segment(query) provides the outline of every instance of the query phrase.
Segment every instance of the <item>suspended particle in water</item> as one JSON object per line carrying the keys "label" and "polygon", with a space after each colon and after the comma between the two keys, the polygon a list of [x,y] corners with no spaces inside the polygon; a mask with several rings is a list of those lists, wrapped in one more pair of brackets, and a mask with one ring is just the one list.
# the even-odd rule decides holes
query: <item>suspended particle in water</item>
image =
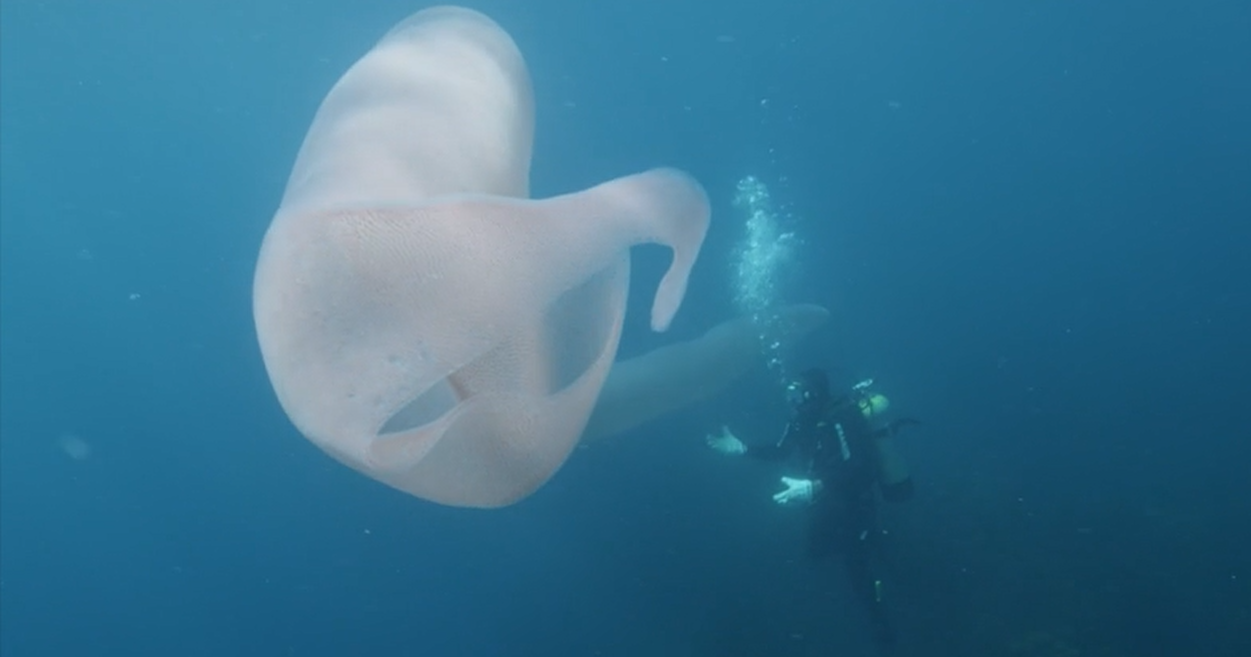
{"label": "suspended particle in water", "polygon": [[83,461],[90,457],[93,451],[91,445],[75,434],[71,433],[63,433],[57,439],[57,444],[60,450],[70,458],[76,461]]}

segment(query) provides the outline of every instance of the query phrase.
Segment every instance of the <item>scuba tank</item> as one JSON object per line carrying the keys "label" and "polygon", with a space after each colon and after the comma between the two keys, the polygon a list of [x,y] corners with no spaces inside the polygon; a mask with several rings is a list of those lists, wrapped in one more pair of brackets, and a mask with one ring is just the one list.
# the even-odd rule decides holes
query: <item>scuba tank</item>
{"label": "scuba tank", "polygon": [[910,487],[910,472],[907,465],[899,451],[892,431],[881,427],[881,416],[889,409],[890,401],[882,394],[869,391],[874,379],[867,379],[851,387],[860,411],[876,430],[871,441],[876,458],[879,480],[883,495],[888,501],[895,501],[892,491]]}

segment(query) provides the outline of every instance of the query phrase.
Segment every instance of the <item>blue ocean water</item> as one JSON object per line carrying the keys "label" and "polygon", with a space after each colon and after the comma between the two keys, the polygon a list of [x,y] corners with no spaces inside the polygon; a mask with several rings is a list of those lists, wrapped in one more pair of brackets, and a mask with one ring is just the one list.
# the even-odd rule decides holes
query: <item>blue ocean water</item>
{"label": "blue ocean water", "polygon": [[[713,223],[683,308],[669,335],[650,334],[646,310],[668,254],[640,248],[623,356],[692,336],[733,315],[733,256],[745,222],[732,203],[737,182],[751,174],[768,184],[782,221],[799,237],[784,296],[830,307],[832,321],[788,356],[798,365],[824,365],[843,383],[869,377],[923,426],[901,438],[917,483],[917,499],[885,510],[901,655],[1132,656],[1251,655],[1251,430],[1241,412],[1251,394],[1251,5],[1233,0],[1184,3],[997,2],[590,2],[475,2],[510,32],[528,58],[537,100],[534,193],[552,196],[663,163],[692,171],[713,198]],[[439,507],[387,489],[333,462],[296,433],[274,398],[257,349],[249,298],[256,253],[312,114],[332,83],[394,23],[424,5],[405,1],[3,0],[0,10],[0,648],[5,657],[48,655],[796,656],[875,653],[838,567],[802,559],[802,516],[771,503],[780,469],[725,462],[705,449],[702,436],[727,423],[748,440],[771,441],[787,417],[783,393],[765,371],[750,375],[722,395],[602,444],[582,448],[545,488],[519,505],[489,512]]]}

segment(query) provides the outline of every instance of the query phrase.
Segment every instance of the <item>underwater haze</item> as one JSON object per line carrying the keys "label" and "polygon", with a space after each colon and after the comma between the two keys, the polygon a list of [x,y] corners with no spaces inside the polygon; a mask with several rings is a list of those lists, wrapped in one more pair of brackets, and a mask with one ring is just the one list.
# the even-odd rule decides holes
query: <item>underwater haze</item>
{"label": "underwater haze", "polygon": [[745,466],[711,453],[704,438],[727,424],[749,443],[774,442],[788,418],[785,384],[795,371],[823,366],[842,387],[870,377],[895,410],[922,422],[898,437],[916,483],[915,500],[882,508],[898,644],[891,655],[927,657],[1243,657],[1251,653],[1251,380],[1251,8],[1245,0],[1191,2],[710,0],[489,0],[468,4],[499,22],[525,54],[536,96],[533,195],[548,198],[662,164],[688,170],[708,191],[713,217],[680,311],[666,334],[649,330],[650,299],[671,255],[655,246],[637,248],[620,358],[691,338],[733,317],[798,302],[824,305],[831,319],[800,342],[761,346],[761,364],[717,395],[601,442],[582,445],[546,485],[520,503],[492,510],[445,507],[398,492],[342,466],[301,436],[279,404],[261,358],[251,306],[257,254],[313,115],[335,81],[398,21],[429,4],[391,0],[4,0],[0,5],[0,653],[7,657],[82,656],[754,657],[880,654],[839,565],[805,559],[803,510],[773,504],[785,466]]}

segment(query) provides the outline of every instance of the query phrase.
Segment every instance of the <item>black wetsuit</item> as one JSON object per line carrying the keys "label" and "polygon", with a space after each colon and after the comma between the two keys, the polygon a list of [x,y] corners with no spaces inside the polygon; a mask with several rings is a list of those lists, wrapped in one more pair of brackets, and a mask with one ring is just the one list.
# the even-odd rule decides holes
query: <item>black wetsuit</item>
{"label": "black wetsuit", "polygon": [[[799,457],[805,469],[802,476],[821,481],[823,486],[808,509],[809,517],[808,553],[815,559],[837,554],[841,556],[856,597],[869,610],[876,640],[882,643],[893,643],[894,634],[882,600],[879,545],[880,531],[877,525],[877,505],[874,486],[879,484],[878,453],[872,443],[876,432],[894,431],[898,424],[875,431],[852,397],[843,397],[838,400],[806,402],[798,407],[780,440],[774,445],[749,447],[746,455],[765,460],[778,460],[789,457]],[[880,486],[887,501],[902,501],[912,495],[912,482],[910,478],[890,486]]]}

